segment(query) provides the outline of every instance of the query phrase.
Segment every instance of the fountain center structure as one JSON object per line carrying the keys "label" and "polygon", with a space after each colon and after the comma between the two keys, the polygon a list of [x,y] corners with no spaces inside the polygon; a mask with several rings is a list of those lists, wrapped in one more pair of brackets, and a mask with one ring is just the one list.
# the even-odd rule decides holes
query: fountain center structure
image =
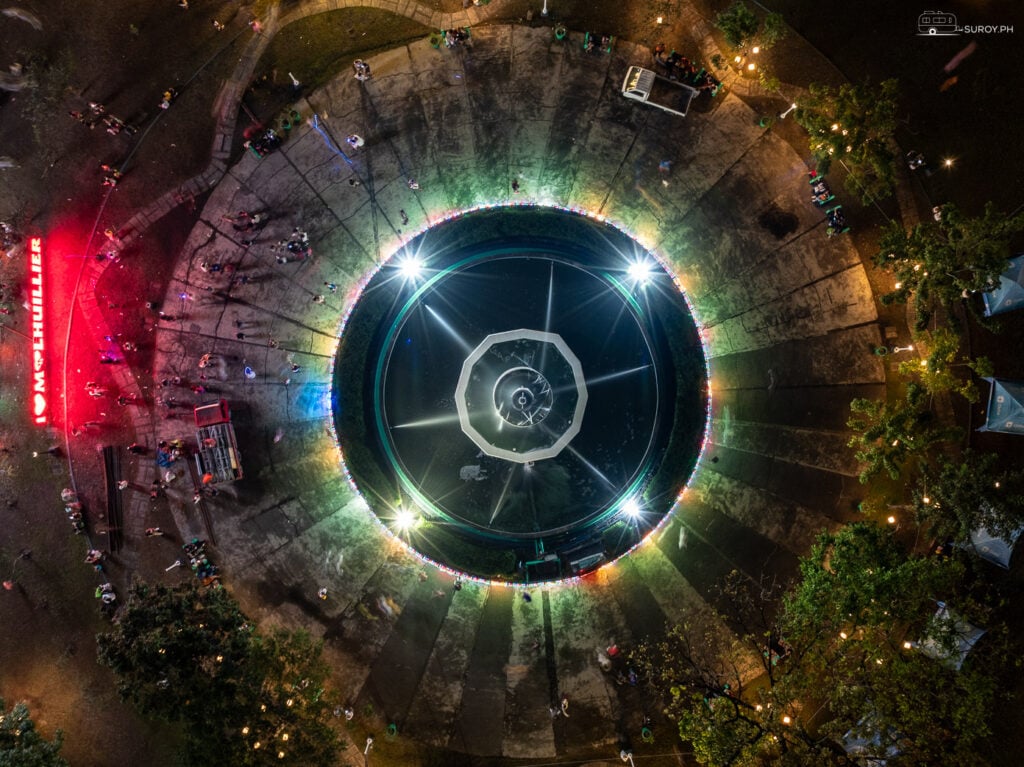
{"label": "fountain center structure", "polygon": [[581,575],[625,553],[663,521],[694,472],[702,445],[708,410],[706,361],[697,326],[675,278],[622,231],[590,217],[554,209],[517,206],[465,213],[421,233],[369,278],[344,327],[335,364],[333,401],[335,424],[346,469],[377,518],[423,557],[449,569],[489,580],[533,582]]}
{"label": "fountain center structure", "polygon": [[522,464],[556,457],[579,432],[587,403],[587,388],[581,363],[558,334],[528,329],[520,329],[488,335],[464,361],[455,392],[455,403],[462,431],[488,456]]}

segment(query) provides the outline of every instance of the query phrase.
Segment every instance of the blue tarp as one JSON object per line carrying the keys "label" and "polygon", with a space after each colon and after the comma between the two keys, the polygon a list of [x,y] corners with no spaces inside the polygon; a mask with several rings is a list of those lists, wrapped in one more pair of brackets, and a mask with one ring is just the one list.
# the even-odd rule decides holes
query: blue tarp
{"label": "blue tarp", "polygon": [[992,291],[983,294],[986,316],[1010,311],[1024,307],[1024,253],[1011,259],[1009,268],[1001,275],[999,287]]}
{"label": "blue tarp", "polygon": [[991,385],[991,389],[988,404],[986,423],[978,431],[989,431],[1013,434],[1024,434],[1024,382],[1018,382],[987,378]]}

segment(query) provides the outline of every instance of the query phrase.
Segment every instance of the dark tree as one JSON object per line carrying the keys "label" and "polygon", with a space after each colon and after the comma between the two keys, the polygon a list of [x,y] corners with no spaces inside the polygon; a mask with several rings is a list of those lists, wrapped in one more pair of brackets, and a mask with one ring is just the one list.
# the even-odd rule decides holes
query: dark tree
{"label": "dark tree", "polygon": [[[995,691],[995,678],[1006,657],[993,649],[987,662],[967,663],[958,671],[919,650],[919,640],[933,639],[950,650],[958,641],[949,623],[934,620],[938,597],[949,596],[972,618],[988,617],[957,591],[964,569],[955,559],[908,556],[885,529],[869,524],[858,524],[821,536],[809,556],[801,561],[799,582],[784,595],[777,619],[774,594],[733,577],[726,587],[722,616],[717,620],[698,620],[671,628],[663,640],[643,646],[635,657],[700,763],[736,767],[849,765],[843,742],[858,737],[874,744],[874,754],[894,766],[924,764],[955,767],[980,764],[974,746],[987,735]],[[735,636],[724,630],[722,620],[736,628]]]}
{"label": "dark tree", "polygon": [[60,730],[56,732],[53,741],[48,741],[41,736],[36,729],[28,708],[24,703],[17,703],[8,711],[2,698],[0,698],[0,767],[68,767],[68,763],[58,755],[62,747],[63,736]]}
{"label": "dark tree", "polygon": [[897,121],[898,81],[890,79],[873,88],[868,85],[844,84],[837,89],[827,86],[811,84],[808,95],[800,102],[794,116],[798,123],[808,132],[810,148],[820,173],[827,173],[834,161],[842,161],[850,171],[845,183],[847,190],[858,196],[865,204],[892,195],[894,180],[894,133]]}
{"label": "dark tree", "polygon": [[917,302],[918,323],[922,326],[938,306],[951,307],[973,292],[989,292],[999,286],[999,277],[1009,266],[1011,239],[1024,230],[1024,212],[1008,218],[989,203],[980,217],[968,217],[952,204],[942,206],[940,219],[921,222],[908,232],[897,222],[890,223],[884,230],[874,261],[877,266],[892,273],[896,280],[896,288],[881,298],[883,304],[904,303],[913,295]]}
{"label": "dark tree", "polygon": [[737,0],[726,10],[717,14],[714,25],[723,33],[729,45],[736,49],[743,49],[755,44],[767,49],[784,36],[785,28],[781,14],[768,13],[763,21],[740,0]]}
{"label": "dark tree", "polygon": [[939,327],[932,331],[915,334],[915,341],[927,351],[922,360],[912,360],[901,363],[898,371],[906,377],[917,380],[931,396],[951,392],[958,394],[972,403],[977,402],[980,397],[975,378],[983,378],[993,375],[994,369],[990,360],[985,357],[969,358],[961,352],[960,336],[949,328]]}
{"label": "dark tree", "polygon": [[934,535],[941,540],[952,540],[963,543],[969,540],[972,531],[984,527],[994,535],[1009,539],[1024,526],[1024,471],[1001,467],[998,455],[981,453],[969,449],[955,458],[940,456],[936,463],[922,465],[920,479],[914,493],[914,506],[920,521],[929,527]]}
{"label": "dark tree", "polygon": [[134,702],[142,712],[185,725],[185,760],[187,764],[229,764],[241,766],[288,763],[302,765],[332,764],[340,749],[340,739],[328,721],[336,704],[326,689],[328,670],[321,657],[322,645],[304,632],[277,631],[267,636],[255,631],[230,595],[221,588],[204,589],[191,582],[173,588],[135,583],[113,631],[98,636],[100,662],[114,669],[122,697]]}
{"label": "dark tree", "polygon": [[933,621],[939,599],[956,599],[960,613],[978,621],[991,619],[966,597],[957,593],[964,568],[953,558],[908,556],[885,529],[862,522],[820,537],[810,556],[801,561],[801,582],[786,600],[781,629],[791,649],[791,672],[787,680],[797,698],[822,700],[832,717],[821,730],[837,739],[849,732],[869,740],[878,739],[878,756],[890,750],[901,754],[887,764],[972,765],[981,763],[974,746],[990,732],[989,722],[995,698],[997,672],[1005,659],[994,650],[989,662],[969,663],[959,671],[917,650],[918,640],[932,638],[945,647],[955,643],[949,624]]}
{"label": "dark tree", "polygon": [[930,448],[939,443],[958,439],[961,433],[959,428],[943,426],[928,408],[929,393],[923,386],[913,382],[907,385],[904,397],[891,402],[858,398],[851,401],[850,407],[852,414],[846,425],[855,433],[847,443],[856,450],[856,459],[867,465],[858,477],[863,484],[880,472],[886,471],[892,479],[898,478],[902,467],[911,458],[924,456]]}
{"label": "dark tree", "polygon": [[221,588],[202,588],[192,582],[173,587],[135,582],[129,590],[125,607],[112,631],[98,636],[98,654],[100,662],[115,671],[121,696],[135,704],[140,712],[170,721],[214,721],[232,710],[241,690],[251,684],[249,656],[253,641],[251,627],[235,601]]}

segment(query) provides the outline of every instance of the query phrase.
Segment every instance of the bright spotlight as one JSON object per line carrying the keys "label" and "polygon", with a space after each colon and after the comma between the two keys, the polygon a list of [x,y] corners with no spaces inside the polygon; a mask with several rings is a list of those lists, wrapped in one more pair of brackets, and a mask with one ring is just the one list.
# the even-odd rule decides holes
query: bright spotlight
{"label": "bright spotlight", "polygon": [[642,284],[647,282],[651,275],[652,268],[649,263],[642,261],[638,261],[629,265],[627,271],[631,279],[638,284]]}
{"label": "bright spotlight", "polygon": [[635,498],[631,498],[623,503],[622,510],[629,518],[636,519],[641,514],[641,508],[638,502]]}
{"label": "bright spotlight", "polygon": [[423,263],[417,258],[411,257],[403,260],[398,266],[400,271],[403,276],[409,279],[415,279],[421,275],[423,268]]}
{"label": "bright spotlight", "polygon": [[404,508],[397,509],[395,516],[395,526],[401,531],[406,531],[413,527],[417,520],[416,514],[412,511]]}

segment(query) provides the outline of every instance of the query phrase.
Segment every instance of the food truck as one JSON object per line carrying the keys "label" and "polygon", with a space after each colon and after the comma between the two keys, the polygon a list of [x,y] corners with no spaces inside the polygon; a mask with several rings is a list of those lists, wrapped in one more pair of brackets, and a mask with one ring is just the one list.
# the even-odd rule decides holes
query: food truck
{"label": "food truck", "polygon": [[241,479],[243,475],[238,447],[227,400],[221,399],[213,402],[198,405],[194,409],[198,449],[195,459],[199,475],[204,485],[209,485]]}

